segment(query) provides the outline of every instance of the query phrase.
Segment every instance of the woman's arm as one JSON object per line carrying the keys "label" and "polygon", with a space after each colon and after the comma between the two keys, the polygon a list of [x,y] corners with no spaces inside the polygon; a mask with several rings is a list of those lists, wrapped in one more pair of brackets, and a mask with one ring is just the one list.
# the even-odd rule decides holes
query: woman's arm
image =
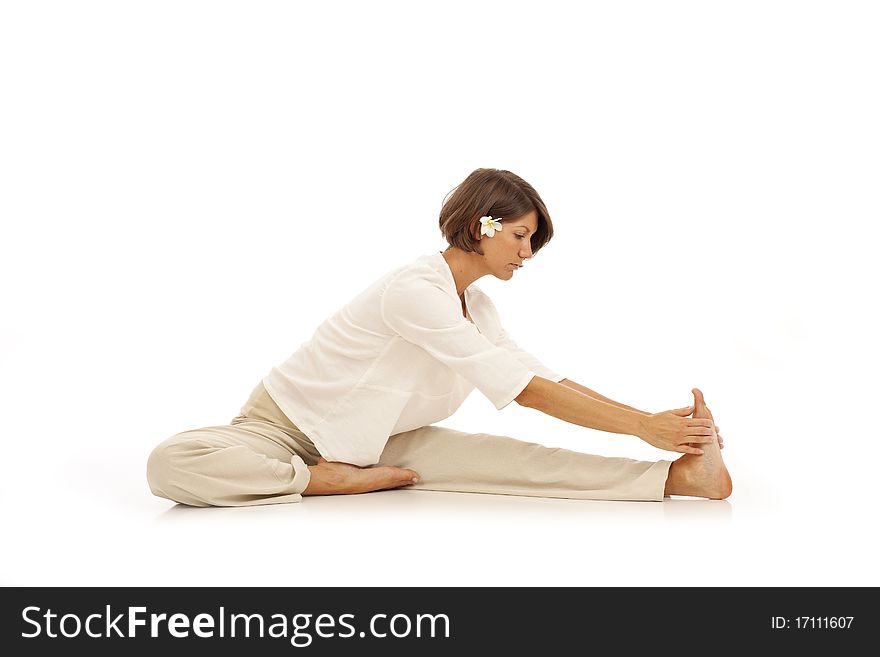
{"label": "woman's arm", "polygon": [[637,412],[643,415],[649,415],[649,413],[641,411],[632,407],[619,403],[581,385],[568,379],[562,379],[559,383],[589,396],[617,407]]}
{"label": "woman's arm", "polygon": [[615,406],[563,385],[536,375],[515,399],[521,405],[532,408],[567,422],[602,431],[636,436],[661,449],[680,452],[702,454],[701,449],[694,445],[714,441],[711,420],[686,417],[694,410],[690,407],[654,414],[644,414],[639,411]]}
{"label": "woman's arm", "polygon": [[643,421],[647,416],[636,410],[613,405],[567,386],[535,375],[526,387],[515,400],[520,405],[538,410],[552,416],[574,424],[607,432],[638,436],[643,432]]}

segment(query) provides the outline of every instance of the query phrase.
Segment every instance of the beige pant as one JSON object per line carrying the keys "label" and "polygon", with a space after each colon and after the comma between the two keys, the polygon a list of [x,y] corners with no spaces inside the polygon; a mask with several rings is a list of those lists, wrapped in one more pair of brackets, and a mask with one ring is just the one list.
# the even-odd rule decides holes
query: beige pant
{"label": "beige pant", "polygon": [[[516,440],[508,437],[482,433],[470,434],[436,426],[428,426],[391,436],[378,464],[411,468],[420,474],[420,482],[400,490],[429,490],[602,500],[663,501],[670,461],[638,461],[626,458],[598,456]],[[298,502],[310,479],[309,465],[317,464],[320,455],[313,443],[282,412],[260,382],[237,417],[228,425],[185,431],[162,442],[149,455],[146,476],[153,494],[184,504],[196,506],[238,506]]]}

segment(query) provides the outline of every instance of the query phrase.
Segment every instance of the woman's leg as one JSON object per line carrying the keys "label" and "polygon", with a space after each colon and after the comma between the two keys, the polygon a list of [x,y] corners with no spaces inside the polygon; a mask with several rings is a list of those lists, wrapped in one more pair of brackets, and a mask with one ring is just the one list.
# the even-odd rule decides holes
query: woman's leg
{"label": "woman's leg", "polygon": [[217,426],[183,432],[164,441],[154,449],[148,459],[147,476],[151,490],[155,495],[192,506],[238,506],[298,502],[310,479],[309,470],[302,457],[272,439],[272,435],[282,433],[281,429],[265,422],[245,421],[231,426]]}
{"label": "woman's leg", "polygon": [[599,500],[662,501],[671,461],[639,461],[626,458],[598,456],[516,440],[509,437],[482,433],[471,434],[435,426],[427,426],[390,437],[378,465],[394,465],[419,472],[420,481],[409,489],[502,494]]}
{"label": "woman's leg", "polygon": [[260,383],[254,389],[238,416],[227,426],[217,426],[183,432],[168,439],[155,448],[148,459],[147,476],[151,491],[159,496],[192,506],[238,506],[298,502],[310,482],[309,466],[318,463],[320,456],[314,445],[281,411]]}
{"label": "woman's leg", "polygon": [[360,468],[346,463],[330,463],[324,460],[311,440],[287,418],[260,382],[255,388],[240,413],[228,426],[218,426],[183,432],[160,444],[148,458],[147,477],[152,493],[181,503],[196,506],[236,506],[296,502],[306,495],[353,494],[410,485],[416,473],[395,467]]}

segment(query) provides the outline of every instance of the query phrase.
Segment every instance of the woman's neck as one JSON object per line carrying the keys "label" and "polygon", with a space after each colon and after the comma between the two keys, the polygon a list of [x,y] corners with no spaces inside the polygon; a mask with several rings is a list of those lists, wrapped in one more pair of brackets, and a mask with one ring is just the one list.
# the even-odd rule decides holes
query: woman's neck
{"label": "woman's neck", "polygon": [[465,252],[455,247],[451,247],[442,254],[451,270],[455,283],[457,293],[464,303],[463,297],[464,291],[470,284],[488,273],[484,268],[482,257],[478,254]]}

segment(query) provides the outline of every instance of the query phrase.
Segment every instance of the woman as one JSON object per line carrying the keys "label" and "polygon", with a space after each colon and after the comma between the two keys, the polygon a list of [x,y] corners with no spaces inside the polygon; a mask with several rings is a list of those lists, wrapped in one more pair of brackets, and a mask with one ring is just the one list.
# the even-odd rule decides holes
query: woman
{"label": "woman", "polygon": [[[507,170],[479,169],[470,174],[443,203],[439,226],[450,248],[418,259],[386,274],[319,326],[311,339],[262,379],[231,424],[182,432],[159,444],[148,458],[147,477],[153,494],[193,506],[238,506],[302,501],[301,495],[349,494],[396,488],[611,500],[662,501],[665,495],[683,495],[722,499],[731,493],[730,478],[720,456],[721,440],[700,392],[694,388],[695,406],[654,414],[645,413],[606,398],[553,372],[510,340],[489,297],[472,283],[487,273],[505,281],[552,238],[553,228],[546,206],[531,185]],[[657,448],[684,453],[678,460],[654,462],[596,456],[488,434],[470,434],[431,425],[452,415],[476,386],[500,410],[512,401],[572,423],[609,432],[636,435]]]}

